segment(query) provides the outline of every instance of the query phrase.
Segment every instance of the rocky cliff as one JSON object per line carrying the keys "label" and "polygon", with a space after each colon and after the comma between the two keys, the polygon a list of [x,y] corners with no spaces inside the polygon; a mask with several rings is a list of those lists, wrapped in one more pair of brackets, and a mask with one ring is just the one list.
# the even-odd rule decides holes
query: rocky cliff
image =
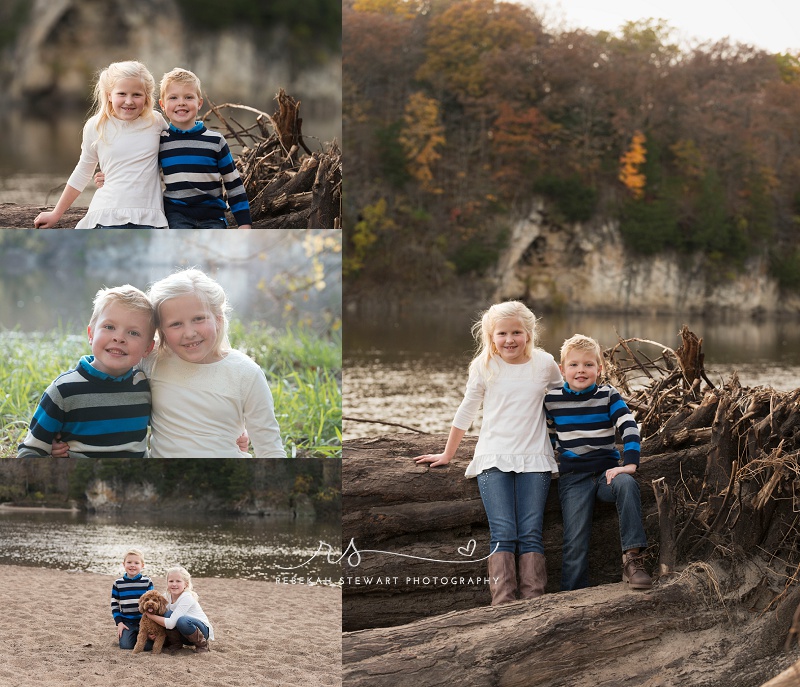
{"label": "rocky cliff", "polygon": [[[7,47],[4,56],[5,68],[0,74],[4,93],[14,102],[28,103],[85,104],[94,75],[110,62],[135,58],[146,64],[158,82],[163,74],[178,65],[196,72],[201,79],[204,90],[214,102],[239,101],[271,113],[274,109],[273,97],[281,87],[306,103],[307,108],[341,110],[341,55],[331,55],[325,64],[312,64],[288,53],[286,27],[276,27],[267,31],[249,27],[236,27],[213,32],[192,31],[184,22],[174,0],[35,0],[28,18],[11,46]],[[225,3],[220,3],[220,13],[225,11]]]}
{"label": "rocky cliff", "polygon": [[513,223],[509,245],[501,256],[491,278],[496,284],[494,299],[521,298],[535,306],[537,310],[561,309],[574,312],[622,311],[645,314],[706,313],[739,312],[749,314],[795,314],[800,312],[800,297],[781,294],[775,281],[769,275],[765,257],[755,256],[748,261],[744,271],[737,269],[722,274],[705,270],[702,255],[694,257],[669,253],[649,257],[633,256],[625,250],[616,222],[565,225],[553,220],[543,203],[537,203],[528,216]]}

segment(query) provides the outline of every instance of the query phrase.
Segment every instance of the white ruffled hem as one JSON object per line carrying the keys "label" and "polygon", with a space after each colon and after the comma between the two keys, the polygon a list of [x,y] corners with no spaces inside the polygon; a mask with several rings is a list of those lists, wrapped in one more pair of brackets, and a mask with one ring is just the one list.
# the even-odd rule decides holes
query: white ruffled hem
{"label": "white ruffled hem", "polygon": [[498,454],[485,454],[478,456],[474,456],[467,468],[465,474],[466,478],[473,478],[489,468],[495,467],[504,472],[549,472],[558,475],[558,466],[553,456],[542,454],[514,454],[510,455]]}
{"label": "white ruffled hem", "polygon": [[107,226],[118,226],[130,223],[141,226],[152,226],[158,228],[167,228],[168,222],[162,210],[153,208],[106,208],[88,212],[78,223],[75,228],[94,228],[98,225]]}

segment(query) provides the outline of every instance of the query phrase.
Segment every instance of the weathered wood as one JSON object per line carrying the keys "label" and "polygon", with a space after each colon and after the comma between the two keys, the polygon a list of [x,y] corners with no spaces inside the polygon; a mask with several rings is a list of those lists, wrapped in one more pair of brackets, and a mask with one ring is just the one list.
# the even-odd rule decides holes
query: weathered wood
{"label": "weathered wood", "polygon": [[[404,433],[376,438],[344,441],[343,458],[343,547],[353,541],[359,550],[381,550],[386,554],[365,554],[357,566],[343,565],[348,577],[392,577],[392,586],[363,584],[344,586],[343,624],[349,630],[380,625],[393,625],[457,608],[469,608],[489,603],[488,586],[463,588],[414,584],[414,577],[458,577],[468,570],[473,574],[485,574],[485,562],[470,568],[457,554],[474,539],[477,553],[471,559],[480,559],[489,554],[488,524],[475,480],[463,476],[477,438],[467,435],[450,465],[434,468],[413,462],[413,456],[441,451],[447,436]],[[613,504],[596,503],[589,558],[591,584],[602,584],[619,581],[621,552],[617,513]],[[662,477],[673,486],[691,474],[703,474],[707,448],[692,447],[678,452],[643,459],[636,476],[641,485],[648,485],[652,479]],[[547,592],[558,592],[560,583],[562,525],[556,482],[552,483],[545,510],[544,542],[548,574]],[[655,497],[650,486],[641,489],[645,524],[649,540],[655,545],[659,540]],[[655,565],[655,547],[649,563]]]}
{"label": "weathered wood", "polygon": [[651,481],[655,496],[659,521],[659,555],[657,576],[662,577],[670,574],[675,571],[676,559],[675,507],[670,488],[663,477]]}
{"label": "weathered wood", "polygon": [[[452,685],[483,687],[487,685],[561,687],[581,685],[676,687],[680,685],[744,687],[758,683],[792,661],[777,650],[791,619],[785,608],[776,613],[752,613],[748,601],[760,584],[759,570],[750,567],[744,581],[727,576],[719,569],[696,568],[645,593],[631,592],[622,583],[544,596],[538,599],[447,614],[401,626],[343,634],[343,682],[350,687],[416,686],[421,687]],[[746,637],[744,642],[730,641],[737,630]]]}

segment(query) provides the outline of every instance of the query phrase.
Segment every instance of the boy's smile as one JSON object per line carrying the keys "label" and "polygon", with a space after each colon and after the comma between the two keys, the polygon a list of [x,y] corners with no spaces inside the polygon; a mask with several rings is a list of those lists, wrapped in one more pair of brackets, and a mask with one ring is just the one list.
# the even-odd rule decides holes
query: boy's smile
{"label": "boy's smile", "polygon": [[164,97],[159,102],[168,120],[177,128],[185,131],[192,128],[195,124],[199,110],[203,101],[193,85],[173,81],[164,92]]}
{"label": "boy's smile", "polygon": [[92,367],[113,377],[117,377],[126,373],[153,349],[153,336],[151,321],[147,314],[133,310],[119,302],[112,302],[101,311],[93,327],[87,328],[89,340],[94,358]]}
{"label": "boy's smile", "polygon": [[600,371],[600,367],[594,352],[575,349],[568,353],[561,367],[562,373],[570,389],[574,391],[581,391],[589,388],[596,383]]}
{"label": "boy's smile", "polygon": [[123,565],[126,572],[129,578],[133,578],[143,570],[145,564],[138,556],[130,555],[125,558]]}

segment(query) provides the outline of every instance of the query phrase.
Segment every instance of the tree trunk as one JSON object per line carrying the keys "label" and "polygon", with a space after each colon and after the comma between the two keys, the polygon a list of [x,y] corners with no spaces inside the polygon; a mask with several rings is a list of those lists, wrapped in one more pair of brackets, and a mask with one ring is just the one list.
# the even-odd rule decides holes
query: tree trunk
{"label": "tree trunk", "polygon": [[647,592],[632,592],[622,583],[557,594],[502,605],[449,613],[398,627],[367,630],[343,634],[343,682],[349,687],[405,686],[428,687],[457,684],[463,687],[508,686],[572,687],[582,685],[672,687],[701,686],[753,687],[793,662],[791,656],[778,653],[791,618],[789,604],[784,604],[778,613],[752,613],[751,602],[762,584],[762,571],[749,564],[740,568],[743,578],[701,564],[686,570],[682,575]]}

